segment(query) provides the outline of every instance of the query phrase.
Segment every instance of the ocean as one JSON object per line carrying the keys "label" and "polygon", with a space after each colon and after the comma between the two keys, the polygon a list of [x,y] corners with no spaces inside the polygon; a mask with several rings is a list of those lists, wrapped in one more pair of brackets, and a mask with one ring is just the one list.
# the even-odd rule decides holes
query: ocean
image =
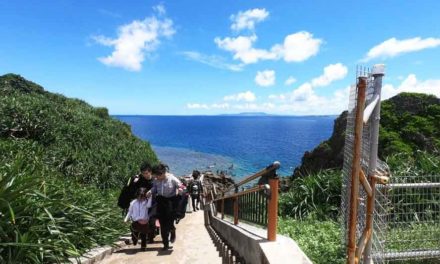
{"label": "ocean", "polygon": [[262,169],[277,160],[282,164],[278,174],[284,176],[291,175],[294,168],[299,165],[305,151],[311,150],[324,140],[328,139],[332,133],[333,125],[336,116],[121,116],[113,116],[130,125],[134,134],[140,138],[149,141],[160,160],[169,165],[171,172],[178,176],[190,174],[193,169],[218,171],[223,170],[232,175],[236,180],[252,174]]}

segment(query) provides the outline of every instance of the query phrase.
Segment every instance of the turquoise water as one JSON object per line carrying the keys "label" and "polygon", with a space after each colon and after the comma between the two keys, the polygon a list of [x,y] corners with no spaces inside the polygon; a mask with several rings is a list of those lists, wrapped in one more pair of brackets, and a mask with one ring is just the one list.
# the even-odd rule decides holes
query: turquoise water
{"label": "turquoise water", "polygon": [[179,176],[189,174],[193,169],[227,170],[238,179],[256,172],[275,161],[281,161],[280,175],[291,175],[293,169],[301,163],[301,158],[305,151],[312,149],[322,141],[330,137],[335,116],[306,116],[302,117],[284,116],[114,116],[118,119],[130,124],[135,135],[151,143],[159,158],[170,166],[171,172]]}

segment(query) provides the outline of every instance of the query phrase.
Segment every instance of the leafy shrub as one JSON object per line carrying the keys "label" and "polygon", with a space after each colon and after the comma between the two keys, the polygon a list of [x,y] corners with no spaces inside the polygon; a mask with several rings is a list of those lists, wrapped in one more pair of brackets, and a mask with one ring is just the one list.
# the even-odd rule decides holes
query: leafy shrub
{"label": "leafy shrub", "polygon": [[310,175],[296,178],[291,181],[289,191],[281,194],[279,202],[279,211],[281,216],[289,216],[298,219],[306,218],[312,215],[318,219],[336,219],[340,205],[341,189],[341,172],[337,170],[326,170]]}
{"label": "leafy shrub", "polygon": [[[124,183],[127,176],[135,173],[143,160],[158,161],[148,142],[143,141],[133,136],[129,126],[115,119],[108,117],[108,111],[104,108],[95,108],[78,99],[68,99],[63,96],[40,91],[37,85],[29,82],[18,76],[12,75],[0,76],[0,88],[9,92],[0,98],[0,138],[11,140],[24,139],[34,141],[46,148],[41,157],[65,176],[85,184],[94,184],[100,188],[106,188],[119,187]],[[13,87],[13,83],[18,83],[20,87]]]}
{"label": "leafy shrub", "polygon": [[0,171],[0,210],[3,220],[0,224],[0,263],[42,263],[65,262],[70,257],[78,257],[86,250],[95,246],[110,243],[125,229],[115,204],[114,193],[108,192],[104,193],[95,187],[82,186],[71,180],[60,177],[59,173],[48,168],[39,157],[42,149],[32,149],[30,144],[25,143],[21,146],[24,151],[16,155],[13,161],[2,160]]}
{"label": "leafy shrub", "polygon": [[148,143],[133,136],[129,126],[108,116],[108,111],[104,108],[95,108],[78,99],[69,99],[61,95],[45,92],[43,88],[16,75],[0,76],[0,163],[0,263],[65,263],[69,257],[78,257],[86,250],[98,245],[109,244],[128,228],[122,223],[120,212],[116,205],[116,195],[127,178],[137,172],[142,161],[158,162],[156,156]]}

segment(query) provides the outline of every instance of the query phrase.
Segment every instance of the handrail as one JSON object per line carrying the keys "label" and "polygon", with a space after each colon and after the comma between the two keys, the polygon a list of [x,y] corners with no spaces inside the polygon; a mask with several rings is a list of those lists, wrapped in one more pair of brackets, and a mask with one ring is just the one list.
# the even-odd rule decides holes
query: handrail
{"label": "handrail", "polygon": [[238,197],[249,193],[256,192],[260,191],[264,189],[266,190],[270,190],[270,186],[266,184],[264,185],[259,185],[245,190],[240,192],[234,193],[230,195],[228,195],[224,197],[218,198],[212,201],[218,201],[224,199],[226,199]]}
{"label": "handrail", "polygon": [[233,187],[228,188],[225,192],[228,192],[232,190],[232,189],[242,185],[267,174],[278,169],[280,166],[280,162],[278,161],[276,161],[274,162],[262,170],[250,176],[249,176],[233,186]]}
{"label": "handrail", "polygon": [[[267,224],[267,239],[270,241],[276,241],[277,222],[278,206],[278,199],[279,179],[276,174],[276,170],[280,167],[280,163],[276,161],[264,169],[248,177],[224,191],[221,198],[213,198],[212,202],[217,204],[216,209],[217,212],[221,213],[221,218],[224,219],[225,209],[225,200],[232,200],[233,204],[233,209],[230,215],[233,215],[234,219],[234,225],[238,224],[240,212],[244,218],[256,223],[263,224],[261,223]],[[264,177],[260,180],[258,185],[248,189],[239,192],[238,187],[260,177]],[[234,189],[234,193],[225,196],[225,193],[229,192]],[[264,195],[256,195],[257,192],[264,191]],[[238,207],[241,203],[242,210]],[[261,207],[264,203],[265,207]],[[220,206],[220,210],[217,209]]]}

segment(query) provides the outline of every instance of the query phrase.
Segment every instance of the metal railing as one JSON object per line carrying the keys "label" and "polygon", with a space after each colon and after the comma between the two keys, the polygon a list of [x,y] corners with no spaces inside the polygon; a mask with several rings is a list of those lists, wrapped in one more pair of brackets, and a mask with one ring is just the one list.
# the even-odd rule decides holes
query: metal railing
{"label": "metal railing", "polygon": [[403,260],[416,259],[422,262],[423,259],[440,258],[440,175],[393,175],[389,185],[381,187],[386,194],[380,202],[384,205],[387,219],[387,230],[381,238],[385,245],[385,249],[378,257],[388,260]]}
{"label": "metal railing", "polygon": [[[233,221],[234,225],[238,225],[239,221],[244,221],[256,224],[262,226],[267,226],[267,239],[270,241],[275,241],[277,228],[278,201],[279,179],[275,171],[280,167],[280,163],[276,161],[264,169],[246,178],[225,191],[221,192],[214,187],[205,193],[207,200],[212,202],[215,206],[216,210],[216,214],[220,214],[223,220],[227,214]],[[251,182],[258,179],[258,182],[251,187]],[[241,192],[239,190],[241,186]]]}

